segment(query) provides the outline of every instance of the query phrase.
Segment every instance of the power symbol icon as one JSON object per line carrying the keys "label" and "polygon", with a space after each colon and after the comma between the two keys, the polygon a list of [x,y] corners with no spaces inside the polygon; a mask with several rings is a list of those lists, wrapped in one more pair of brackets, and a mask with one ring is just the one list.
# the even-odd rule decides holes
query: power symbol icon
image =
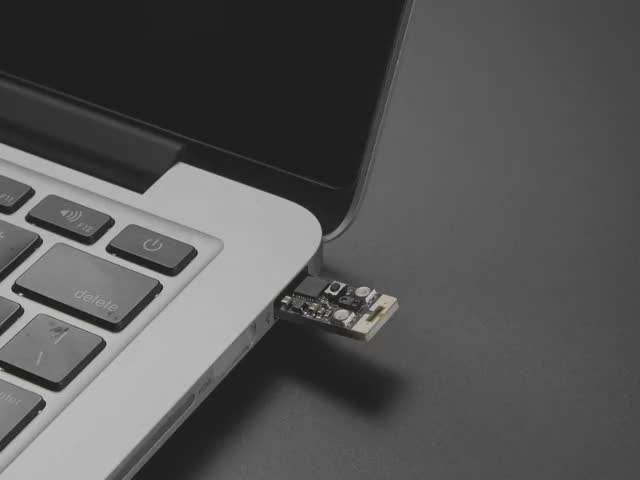
{"label": "power symbol icon", "polygon": [[163,246],[163,244],[160,240],[156,239],[148,239],[143,242],[143,247],[146,251],[153,252],[160,250]]}

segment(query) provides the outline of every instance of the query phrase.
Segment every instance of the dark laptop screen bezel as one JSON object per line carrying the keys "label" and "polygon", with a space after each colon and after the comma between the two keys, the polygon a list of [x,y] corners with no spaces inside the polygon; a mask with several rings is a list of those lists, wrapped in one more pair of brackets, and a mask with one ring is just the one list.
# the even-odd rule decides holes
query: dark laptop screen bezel
{"label": "dark laptop screen bezel", "polygon": [[[380,73],[360,81],[361,87],[367,91],[369,106],[358,113],[358,124],[354,126],[354,141],[348,145],[327,138],[327,144],[322,147],[333,155],[324,154],[323,161],[330,174],[325,178],[315,178],[301,170],[293,171],[259,156],[248,156],[240,152],[232,153],[224,143],[216,145],[163,128],[148,117],[142,118],[128,115],[103,103],[91,102],[69,90],[38,81],[37,75],[28,75],[23,72],[2,70],[2,55],[0,55],[0,103],[0,140],[141,192],[174,161],[183,161],[296,201],[311,210],[319,219],[326,235],[333,232],[345,223],[363,189],[364,175],[368,167],[410,8],[410,3],[399,0],[389,0],[389,4],[397,5],[397,16],[386,19],[388,28],[385,42],[375,44],[374,56]],[[75,125],[86,125],[87,116],[108,118],[103,124],[121,123],[131,130],[136,130],[144,140],[155,136],[164,138],[155,143],[170,147],[166,156],[151,166],[143,165],[131,155],[131,161],[124,155],[115,164],[137,163],[135,169],[146,172],[136,177],[138,183],[130,183],[131,176],[112,168],[106,158],[111,155],[119,156],[117,149],[96,152],[89,145],[79,149],[75,157],[70,153],[75,145],[73,140],[61,139],[66,134],[47,125],[41,112],[30,108],[46,103],[53,105],[48,99],[56,99],[55,108],[49,112],[54,116],[63,110],[73,111],[65,117],[65,121],[75,115],[83,122]],[[24,109],[21,103],[12,101],[26,92],[30,95],[29,108]],[[74,122],[68,121],[68,134],[72,135]],[[63,144],[49,150],[59,139]],[[313,167],[317,169],[320,159],[316,158]],[[362,20],[366,20],[367,12],[362,10]]]}

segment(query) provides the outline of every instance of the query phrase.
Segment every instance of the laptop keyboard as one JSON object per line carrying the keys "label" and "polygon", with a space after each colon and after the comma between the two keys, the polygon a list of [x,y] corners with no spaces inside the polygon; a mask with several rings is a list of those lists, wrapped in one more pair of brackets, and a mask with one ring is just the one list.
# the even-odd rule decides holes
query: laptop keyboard
{"label": "laptop keyboard", "polygon": [[[0,379],[0,454],[16,437],[42,417],[48,418],[31,433],[31,438],[59,413],[152,319],[144,313],[160,300],[165,306],[194,275],[220,252],[223,243],[214,238],[86,192],[72,199],[46,191],[39,201],[40,188],[0,174],[0,286],[4,287],[0,299],[0,368],[4,371]],[[191,243],[167,234],[182,230]],[[126,211],[127,222],[120,225],[118,213],[111,210]],[[33,206],[26,205],[34,195]],[[90,375],[83,375],[84,369],[91,370]],[[170,293],[162,289],[168,284]]]}

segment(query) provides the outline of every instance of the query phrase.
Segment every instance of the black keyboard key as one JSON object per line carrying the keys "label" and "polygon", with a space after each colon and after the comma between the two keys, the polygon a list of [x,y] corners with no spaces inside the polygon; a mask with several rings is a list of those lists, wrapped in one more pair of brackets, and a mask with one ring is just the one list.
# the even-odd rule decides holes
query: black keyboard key
{"label": "black keyboard key", "polygon": [[37,414],[44,409],[45,403],[41,396],[19,387],[0,379],[0,450],[4,449]]}
{"label": "black keyboard key", "polygon": [[162,285],[156,280],[84,252],[64,244],[56,244],[15,281],[13,289],[27,297],[105,328],[116,331],[121,330],[161,291]]}
{"label": "black keyboard key", "polygon": [[29,256],[42,242],[41,238],[37,234],[0,220],[0,280],[4,279],[11,272]]}
{"label": "black keyboard key", "polygon": [[0,335],[4,332],[21,316],[23,312],[23,308],[17,303],[7,299],[3,297],[0,297]]}
{"label": "black keyboard key", "polygon": [[29,199],[35,194],[34,190],[29,186],[11,179],[4,176],[0,175],[0,213],[9,214],[14,212],[22,206]]}
{"label": "black keyboard key", "polygon": [[115,222],[110,216],[92,209],[54,195],[49,195],[34,207],[27,215],[27,221],[54,232],[85,244],[94,244]]}
{"label": "black keyboard key", "polygon": [[3,369],[12,374],[54,391],[59,391],[69,384],[105,346],[105,341],[98,336],[44,314],[38,315],[9,341],[0,351],[0,365]]}
{"label": "black keyboard key", "polygon": [[182,271],[197,254],[196,249],[187,244],[136,225],[129,225],[111,241],[107,247],[107,251],[122,258],[167,275],[173,276]]}

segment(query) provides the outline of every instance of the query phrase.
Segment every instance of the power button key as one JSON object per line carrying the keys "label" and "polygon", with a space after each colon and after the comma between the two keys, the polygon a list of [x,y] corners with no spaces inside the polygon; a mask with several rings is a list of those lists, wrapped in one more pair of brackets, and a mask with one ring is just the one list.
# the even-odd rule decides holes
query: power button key
{"label": "power button key", "polygon": [[166,275],[175,276],[185,268],[197,254],[196,249],[192,246],[177,240],[136,225],[129,225],[112,240],[107,247],[108,252],[124,259]]}

